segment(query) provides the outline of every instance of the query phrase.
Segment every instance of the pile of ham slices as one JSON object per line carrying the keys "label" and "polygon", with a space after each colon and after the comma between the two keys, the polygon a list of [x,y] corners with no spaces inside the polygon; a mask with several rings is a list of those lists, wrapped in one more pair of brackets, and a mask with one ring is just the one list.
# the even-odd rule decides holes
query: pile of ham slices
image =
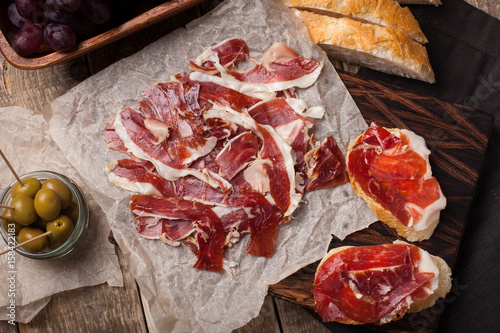
{"label": "pile of ham slices", "polygon": [[[246,234],[250,234],[250,241],[246,252],[252,255],[269,257],[273,255],[278,226],[288,222],[305,192],[346,182],[348,178],[344,159],[332,136],[317,142],[309,132],[316,118],[322,117],[324,110],[317,107],[307,108],[306,103],[297,96],[294,88],[305,88],[314,84],[322,69],[322,64],[312,59],[303,58],[286,45],[279,43],[272,45],[259,62],[250,59],[247,45],[242,39],[230,39],[207,49],[196,59],[189,63],[190,72],[177,74],[169,81],[148,86],[142,93],[143,98],[136,107],[121,109],[106,130],[105,140],[110,148],[127,154],[128,158],[112,162],[106,169],[110,182],[135,193],[130,200],[130,208],[136,219],[138,233],[145,238],[158,239],[172,246],[183,244],[189,247],[197,257],[195,268],[218,272],[222,271],[225,250]],[[242,66],[251,67],[242,71]]]}

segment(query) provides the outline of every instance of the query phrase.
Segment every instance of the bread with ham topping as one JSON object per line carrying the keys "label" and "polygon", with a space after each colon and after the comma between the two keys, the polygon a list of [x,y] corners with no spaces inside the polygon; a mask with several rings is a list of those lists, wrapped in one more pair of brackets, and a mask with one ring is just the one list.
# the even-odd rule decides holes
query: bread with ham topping
{"label": "bread with ham topping", "polygon": [[[451,269],[447,263],[442,258],[430,254],[422,249],[417,247],[422,257],[425,257],[425,260],[420,260],[419,265],[426,266],[421,269],[425,272],[427,267],[432,269],[428,271],[437,270],[437,287],[429,294],[424,298],[419,301],[412,302],[406,311],[406,313],[412,313],[419,312],[434,305],[438,299],[446,296],[451,289],[452,282],[451,275],[452,274]],[[323,269],[328,269],[327,267],[323,268],[328,259],[348,249],[353,248],[353,246],[345,246],[331,249],[323,258],[318,265],[315,276],[315,289],[316,287],[318,273]],[[383,321],[373,322],[373,324],[381,325],[389,322],[398,320],[402,318],[402,315],[396,311],[388,317],[385,317]],[[357,325],[366,324],[366,322],[362,322],[345,317],[344,319],[334,321],[339,323]],[[405,244],[410,246],[414,246],[400,241],[395,241],[394,244]],[[318,309],[317,301],[315,298],[316,309]]]}
{"label": "bread with ham topping", "polygon": [[[420,220],[408,226],[403,223],[385,205],[364,190],[350,166],[350,160],[353,149],[362,139],[366,132],[354,139],[349,147],[346,159],[350,181],[355,192],[358,196],[362,198],[380,221],[392,228],[401,236],[411,242],[419,241],[429,239],[433,233],[439,222],[440,212],[446,205],[446,199],[442,193],[438,184],[437,191],[441,197],[430,205],[423,208],[424,211],[430,212]],[[419,154],[424,160],[426,164],[426,174],[423,179],[433,178],[430,165],[428,159],[430,152],[427,148],[423,138],[408,130],[402,130],[395,128],[383,128],[388,131],[393,135],[400,137],[404,135],[419,148]],[[419,223],[421,223],[419,227],[415,227]],[[372,124],[372,126],[381,127]]]}

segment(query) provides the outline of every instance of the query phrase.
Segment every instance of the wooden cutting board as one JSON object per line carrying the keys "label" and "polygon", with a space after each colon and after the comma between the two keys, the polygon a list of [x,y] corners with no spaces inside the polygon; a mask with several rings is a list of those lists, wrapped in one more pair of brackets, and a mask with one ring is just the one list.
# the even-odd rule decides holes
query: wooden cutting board
{"label": "wooden cutting board", "polygon": [[[447,199],[447,207],[441,214],[440,222],[431,238],[415,244],[432,254],[442,257],[453,270],[464,231],[469,211],[484,158],[494,119],[491,115],[462,106],[441,101],[432,97],[424,97],[398,87],[375,81],[365,79],[358,76],[341,72],[339,74],[368,124],[374,121],[385,127],[406,128],[425,138],[431,153],[430,158],[433,174],[438,180]],[[314,307],[313,287],[314,275],[319,261],[307,266],[276,284],[269,287],[269,294],[304,306],[311,309]],[[363,325],[368,328],[385,332],[400,330],[415,332],[431,332],[436,331],[439,317],[447,302],[460,293],[460,285],[454,284],[451,291],[445,299],[437,302],[435,306],[416,314],[408,314],[398,321],[383,326]],[[380,222],[376,222],[368,228],[352,234],[342,241],[333,237],[330,248],[348,245],[358,246],[390,243],[399,238],[395,232]],[[325,324],[333,330],[340,328],[338,322]]]}

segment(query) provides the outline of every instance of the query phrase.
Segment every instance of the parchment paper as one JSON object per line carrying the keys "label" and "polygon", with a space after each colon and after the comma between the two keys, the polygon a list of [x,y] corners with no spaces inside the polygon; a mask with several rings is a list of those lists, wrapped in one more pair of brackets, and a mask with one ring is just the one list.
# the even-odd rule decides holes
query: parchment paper
{"label": "parchment paper", "polygon": [[[61,258],[50,260],[32,260],[16,253],[12,268],[8,266],[7,255],[0,256],[0,309],[0,320],[9,320],[7,306],[10,302],[9,289],[15,290],[16,322],[28,322],[48,303],[51,295],[67,290],[100,284],[106,282],[112,286],[123,286],[123,280],[118,260],[113,246],[106,240],[109,229],[105,214],[93,198],[83,180],[69,163],[48,134],[48,124],[41,115],[29,110],[17,107],[0,108],[0,123],[2,127],[0,134],[0,141],[2,150],[16,171],[20,175],[31,171],[46,170],[54,171],[66,175],[77,183],[85,194],[88,201],[90,213],[89,225],[85,236],[71,253]],[[15,179],[3,160],[0,160],[0,187],[2,191]],[[15,276],[14,289],[8,281],[7,277]],[[7,247],[2,241],[1,250]]]}
{"label": "parchment paper", "polygon": [[230,331],[243,325],[258,314],[268,287],[302,267],[323,257],[333,234],[341,238],[352,232],[366,227],[376,219],[363,201],[356,196],[349,184],[309,193],[304,198],[304,202],[294,214],[291,222],[279,228],[275,255],[271,258],[260,258],[243,254],[250,237],[245,238],[226,252],[227,262],[239,263],[231,274],[220,274],[192,269],[196,257],[185,247],[171,247],[158,241],[147,240],[140,237],[135,229],[135,222],[127,204],[132,194],[110,184],[104,171],[105,164],[126,156],[108,149],[104,141],[104,131],[119,109],[129,106],[136,106],[142,90],[156,82],[169,80],[170,76],[187,70],[188,61],[199,55],[205,48],[232,37],[240,37],[246,39],[252,58],[257,59],[276,41],[284,42],[305,57],[310,57],[324,62],[324,68],[318,82],[314,87],[298,93],[311,106],[325,105],[327,112],[324,119],[316,121],[315,132],[318,140],[332,134],[344,153],[352,140],[366,129],[366,124],[351,97],[324,53],[310,41],[307,31],[294,15],[279,2],[262,0],[236,0],[223,2],[216,10],[191,24],[185,29],[179,29],[132,56],[120,61],[83,82],[68,93],[52,102],[47,112],[52,113],[49,131],[66,156],[82,175],[109,219],[116,240],[130,262],[131,270],[150,309],[153,329],[171,332],[221,332]]}

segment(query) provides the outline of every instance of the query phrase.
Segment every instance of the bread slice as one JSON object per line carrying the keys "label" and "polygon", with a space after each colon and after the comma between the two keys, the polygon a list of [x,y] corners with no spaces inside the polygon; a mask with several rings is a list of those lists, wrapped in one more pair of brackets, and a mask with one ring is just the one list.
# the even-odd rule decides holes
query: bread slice
{"label": "bread slice", "polygon": [[407,227],[402,223],[389,211],[365,193],[361,188],[358,183],[354,181],[351,176],[350,180],[356,194],[360,197],[365,200],[367,204],[379,220],[388,226],[396,230],[397,234],[411,242],[415,242],[427,239],[429,239],[432,235],[439,222],[439,219],[431,221],[427,228],[418,231],[411,227]]}
{"label": "bread slice", "polygon": [[[439,222],[439,213],[435,218],[428,222],[427,227],[421,230],[417,230],[412,226],[409,227],[403,224],[397,217],[367,194],[355,180],[353,176],[348,172],[351,184],[356,194],[366,202],[369,207],[379,220],[390,227],[396,230],[396,232],[410,242],[414,242],[429,239],[432,235]],[[363,134],[355,139],[350,145],[348,149],[346,160],[347,165],[349,165],[349,157],[353,147],[356,145],[363,135]],[[385,128],[393,134],[400,130],[396,128]]]}
{"label": "bread slice", "polygon": [[417,21],[411,12],[407,7],[402,7],[397,3],[392,0],[282,0],[289,7],[304,10],[312,11],[318,14],[322,14],[335,17],[346,17],[366,23],[374,24],[386,27],[402,28],[412,39],[422,44],[428,42]]}
{"label": "bread slice", "polygon": [[437,6],[442,5],[442,2],[439,0],[394,0],[397,2],[401,4],[416,5],[433,5]]}
{"label": "bread slice", "polygon": [[[443,298],[450,292],[452,284],[451,273],[452,275],[451,269],[447,263],[440,257],[428,254],[434,262],[439,270],[438,281],[438,286],[432,293],[422,300],[412,303],[406,313],[412,313],[419,312],[434,305],[439,298]],[[341,247],[333,248],[323,257],[318,266],[316,271],[315,278],[317,273],[326,260],[335,254],[352,247],[353,246],[343,246]],[[338,322],[345,324],[350,324],[355,325],[364,324],[348,318]],[[401,317],[396,314],[391,317],[390,321],[401,319]],[[419,248],[422,251],[427,252]]]}
{"label": "bread slice", "polygon": [[434,74],[425,47],[414,41],[401,29],[390,27],[385,27],[364,23],[347,18],[336,18],[307,11],[292,9],[299,18],[307,27],[312,41],[324,49],[328,55],[335,59],[359,65],[390,74],[421,80],[430,83],[435,83]]}

